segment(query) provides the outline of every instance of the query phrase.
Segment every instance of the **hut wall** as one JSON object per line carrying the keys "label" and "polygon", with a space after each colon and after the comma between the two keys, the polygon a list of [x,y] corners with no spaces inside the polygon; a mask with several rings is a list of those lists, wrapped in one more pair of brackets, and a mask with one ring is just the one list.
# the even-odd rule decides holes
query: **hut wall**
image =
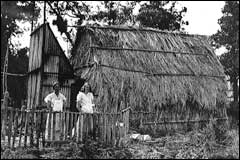
{"label": "hut wall", "polygon": [[[44,29],[43,25],[36,29],[31,35],[30,47],[29,62],[29,72],[30,72],[28,80],[28,101],[27,103],[30,108],[36,107],[38,105],[45,105],[44,99],[49,93],[53,92],[52,85],[53,81],[60,81],[61,87],[61,92],[66,96],[67,100],[67,106],[70,107],[71,89],[71,83],[73,83],[73,72],[70,64],[57,40],[52,31],[49,25],[50,24],[46,24],[44,49],[42,48],[43,44],[43,33],[44,35],[43,29]],[[42,50],[45,52],[42,54]],[[43,64],[42,62],[43,59]]]}
{"label": "hut wall", "polygon": [[43,102],[45,97],[50,93],[54,91],[53,90],[52,85],[53,81],[59,81],[61,85],[61,92],[67,99],[67,107],[70,107],[71,89],[71,84],[73,79],[72,77],[72,73],[69,62],[68,61],[64,54],[64,53],[57,40],[50,28],[51,27],[47,27],[46,32],[46,38],[44,60],[44,68],[43,77],[42,102]]}
{"label": "hut wall", "polygon": [[38,31],[31,35],[30,42],[29,62],[29,66],[28,71],[31,72],[28,77],[28,86],[27,93],[28,97],[27,100],[27,104],[28,108],[31,108],[36,105],[39,105],[39,99],[40,85],[41,79],[40,68],[42,61],[42,51],[43,33],[43,28],[40,28]]}

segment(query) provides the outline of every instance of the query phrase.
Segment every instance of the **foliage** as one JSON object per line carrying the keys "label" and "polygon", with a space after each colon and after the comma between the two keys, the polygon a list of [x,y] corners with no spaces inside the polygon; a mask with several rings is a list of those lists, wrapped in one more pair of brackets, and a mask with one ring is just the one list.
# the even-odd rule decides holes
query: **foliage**
{"label": "foliage", "polygon": [[[27,48],[17,49],[17,47],[12,44],[10,37],[18,36],[22,34],[25,30],[25,29],[19,26],[19,22],[27,22],[36,21],[40,13],[40,8],[32,1],[1,1],[1,57],[1,71],[3,71],[3,67],[7,48],[9,48],[9,55],[8,72],[17,73],[26,73],[28,69],[28,58],[26,54],[27,52]],[[15,104],[20,108],[20,99],[25,98],[26,94],[26,86],[25,79],[21,78],[13,77],[8,76],[8,89],[10,92],[10,96],[17,98]],[[2,97],[2,92],[1,95]]]}
{"label": "foliage", "polygon": [[[26,77],[20,77],[12,76],[8,76],[8,90],[12,99],[14,100],[14,107],[21,107],[21,100],[25,99],[27,96],[27,81]],[[27,72],[28,70],[28,61],[29,59],[27,55],[28,49],[29,48],[21,48],[23,49],[19,49],[15,55],[11,54],[9,55],[8,72],[13,73],[19,74],[23,74]],[[13,84],[17,84],[18,85],[13,85]]]}
{"label": "foliage", "polygon": [[230,82],[233,83],[234,101],[237,101],[238,97],[238,92],[237,80],[239,76],[239,1],[226,1],[224,7],[222,11],[223,15],[218,21],[219,24],[221,28],[217,33],[212,36],[213,40],[214,40],[213,45],[217,48],[224,46],[227,50],[228,51],[220,56],[220,60],[223,65],[225,69],[225,73],[230,76]]}
{"label": "foliage", "polygon": [[109,25],[122,25],[127,23],[128,22],[134,24],[134,21],[133,10],[137,3],[135,2],[137,1],[129,1],[125,4],[119,3],[121,2],[111,1],[104,1],[102,4],[103,8],[96,13],[92,15],[91,19],[95,21],[103,21],[103,22],[108,24]]}
{"label": "foliage", "polygon": [[[148,3],[143,4],[140,9],[140,13],[137,16],[137,18],[143,26],[148,27],[157,28],[162,30],[166,29],[167,30],[178,30],[183,29],[183,25],[188,25],[188,21],[184,21],[183,18],[183,14],[187,12],[187,8],[185,7],[183,7],[181,11],[177,11],[176,6],[175,8],[176,2],[177,1],[150,1],[148,5]],[[170,3],[171,7],[170,8],[166,8],[167,4],[168,6]]]}
{"label": "foliage", "polygon": [[[23,21],[25,22],[33,20],[36,20],[38,17],[40,12],[40,8],[39,8],[30,1],[1,1],[1,49],[1,72],[3,69],[3,67],[8,41],[11,36],[15,36],[18,34],[23,33],[23,29],[18,26],[17,22]],[[34,14],[33,11],[33,7],[34,9]]]}

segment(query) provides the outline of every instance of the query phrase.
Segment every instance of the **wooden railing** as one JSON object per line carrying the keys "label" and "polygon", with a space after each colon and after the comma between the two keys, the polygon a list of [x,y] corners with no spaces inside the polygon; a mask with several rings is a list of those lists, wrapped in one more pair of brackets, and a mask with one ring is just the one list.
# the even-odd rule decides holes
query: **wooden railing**
{"label": "wooden railing", "polygon": [[7,145],[12,148],[19,146],[29,146],[44,147],[47,143],[62,142],[66,142],[71,141],[82,142],[86,140],[86,138],[92,138],[96,140],[99,140],[108,144],[116,145],[119,141],[122,138],[126,135],[129,129],[129,110],[125,110],[119,113],[95,113],[91,114],[75,112],[63,111],[65,112],[53,112],[45,110],[22,110],[10,108],[1,109],[1,145],[3,144]]}
{"label": "wooden railing", "polygon": [[[189,112],[184,112],[180,113],[176,112],[165,112],[162,110],[159,111],[160,113],[143,111],[132,111],[130,115],[129,121],[131,125],[130,128],[134,130],[148,134],[150,134],[149,131],[153,134],[164,131],[165,132],[180,131],[185,131],[187,130],[206,126],[211,120],[215,120],[219,122],[226,122],[228,119],[225,108],[220,111],[220,108],[217,115],[214,111],[214,113],[210,113],[206,111],[205,112],[201,111],[189,114]],[[162,111],[164,113],[160,114]]]}

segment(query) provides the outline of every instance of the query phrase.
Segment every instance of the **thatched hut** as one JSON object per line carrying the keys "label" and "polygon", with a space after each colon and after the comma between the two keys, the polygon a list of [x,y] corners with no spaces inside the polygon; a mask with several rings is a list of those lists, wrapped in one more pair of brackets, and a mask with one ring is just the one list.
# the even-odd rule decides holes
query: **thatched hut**
{"label": "thatched hut", "polygon": [[175,113],[174,117],[179,115],[178,119],[182,119],[190,116],[194,117],[194,114],[209,113],[217,112],[220,117],[225,115],[224,107],[226,103],[226,84],[224,70],[213,50],[210,45],[208,36],[192,35],[174,32],[162,31],[156,29],[146,28],[139,29],[130,27],[108,26],[104,27],[96,26],[83,26],[78,29],[75,45],[72,51],[73,56],[72,63],[74,70],[74,74],[82,80],[88,81],[91,85],[96,98],[96,102],[102,111],[106,111],[115,112],[125,108],[130,107],[136,111],[147,111],[160,113],[163,109],[170,114]]}

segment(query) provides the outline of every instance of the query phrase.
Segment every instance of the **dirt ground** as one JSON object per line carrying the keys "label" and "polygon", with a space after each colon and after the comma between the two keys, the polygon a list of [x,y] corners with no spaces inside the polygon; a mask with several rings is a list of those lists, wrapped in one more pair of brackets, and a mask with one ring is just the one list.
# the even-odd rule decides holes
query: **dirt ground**
{"label": "dirt ground", "polygon": [[5,148],[1,145],[1,158],[15,159],[16,158],[29,158],[52,159],[62,159],[60,158],[69,159],[110,159],[157,159],[184,159],[182,158],[191,159],[217,159],[221,158],[228,159],[239,159],[239,133],[238,129],[231,130],[227,131],[224,135],[220,135],[215,131],[208,127],[202,130],[191,131],[185,134],[181,134],[177,133],[173,135],[168,135],[163,137],[157,138],[153,138],[148,141],[143,141],[130,138],[130,135],[125,138],[121,142],[117,147],[113,147],[102,144],[102,143],[90,140],[87,141],[83,144],[71,143],[60,146],[56,146],[43,149],[40,150],[35,148],[17,148],[16,150],[12,150]]}

